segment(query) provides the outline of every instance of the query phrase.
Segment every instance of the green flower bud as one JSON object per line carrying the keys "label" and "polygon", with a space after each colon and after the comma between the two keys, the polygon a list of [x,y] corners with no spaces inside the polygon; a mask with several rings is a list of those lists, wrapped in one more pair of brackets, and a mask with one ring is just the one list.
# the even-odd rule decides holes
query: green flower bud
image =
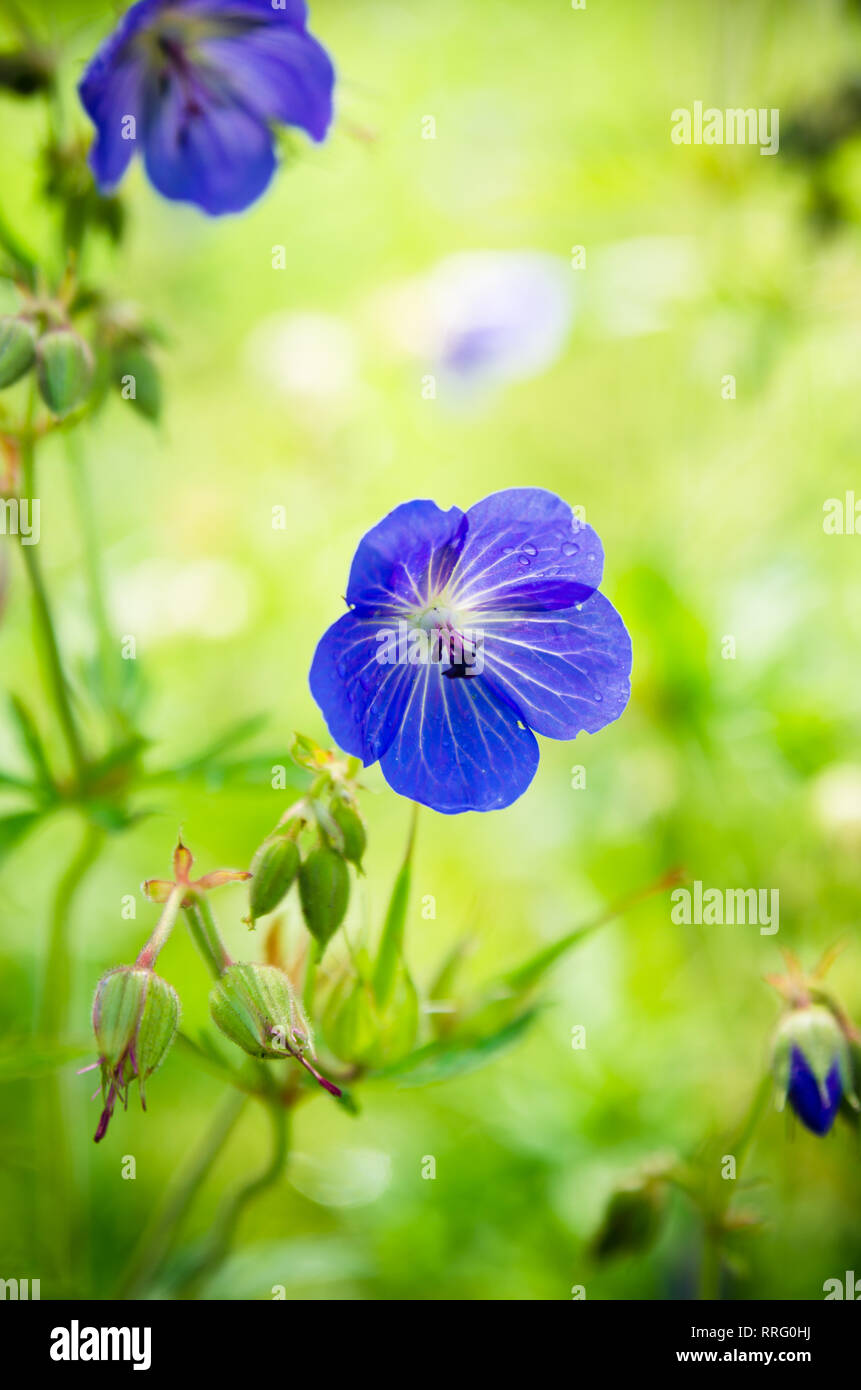
{"label": "green flower bud", "polygon": [[93,376],[94,366],[91,350],[82,338],[71,328],[55,328],[45,333],[39,341],[36,352],[39,389],[44,401],[55,415],[62,417],[83,401],[89,392]]}
{"label": "green flower bud", "polygon": [[273,964],[239,963],[228,967],[210,992],[210,1008],[213,1020],[222,1032],[247,1053],[258,1058],[276,1058],[313,1051],[311,1032],[286,973]]}
{"label": "green flower bud", "polygon": [[307,927],[318,944],[318,958],[322,957],[328,943],[342,922],[348,905],[350,886],[347,865],[340,854],[328,847],[321,846],[311,851],[301,866],[299,872],[299,888],[302,911]]}
{"label": "green flower bud", "polygon": [[394,982],[391,1000],[385,1011],[380,1011],[372,986],[368,981],[349,976],[334,990],[328,1002],[323,1022],[323,1028],[327,1044],[338,1058],[355,1065],[377,1067],[398,1062],[413,1049],[418,1031],[419,1017],[419,1002],[415,987],[407,970],[400,965]]}
{"label": "green flower bud", "polygon": [[343,854],[346,859],[360,869],[367,842],[367,836],[363,822],[357,810],[339,796],[332,802],[331,809],[332,817],[341,832],[343,839]]}
{"label": "green flower bud", "polygon": [[273,911],[285,897],[298,873],[300,865],[300,855],[295,841],[287,835],[275,835],[264,841],[255,854],[251,864],[252,876],[249,899],[250,914],[245,920],[252,926],[257,919]]}
{"label": "green flower bud", "polygon": [[105,1135],[117,1097],[126,1105],[129,1085],[136,1079],[139,1084],[142,1107],[146,1108],[144,1083],[160,1064],[170,1048],[178,1027],[180,1012],[179,998],[172,986],[148,969],[126,966],[108,972],[98,984],[93,1009],[93,1027],[99,1051],[104,1107],[95,1137],[96,1143]]}
{"label": "green flower bud", "polygon": [[306,1054],[314,1055],[311,1031],[287,974],[276,966],[256,963],[237,963],[226,969],[210,994],[210,1009],[215,1024],[230,1040],[254,1057],[272,1059],[292,1056],[330,1093],[339,1098],[342,1092],[311,1065]]}
{"label": "green flower bud", "polygon": [[11,316],[2,316],[0,320],[0,390],[12,385],[28,372],[33,364],[36,354],[36,331],[34,325],[25,319]]}
{"label": "green flower bud", "polygon": [[138,412],[151,422],[157,423],[160,418],[162,409],[162,389],[159,371],[151,355],[141,346],[129,344],[116,351],[113,364],[115,378],[124,399],[128,400]]}

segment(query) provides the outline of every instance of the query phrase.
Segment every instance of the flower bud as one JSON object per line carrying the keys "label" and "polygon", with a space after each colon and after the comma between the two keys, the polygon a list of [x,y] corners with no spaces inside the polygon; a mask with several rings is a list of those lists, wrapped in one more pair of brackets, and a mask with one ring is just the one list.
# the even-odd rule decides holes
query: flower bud
{"label": "flower bud", "polygon": [[318,944],[318,958],[322,956],[329,941],[340,925],[345,915],[349,898],[349,874],[346,863],[340,854],[326,846],[320,846],[309,853],[299,870],[299,888],[302,911],[307,927]]}
{"label": "flower bud", "polygon": [[36,352],[39,389],[44,401],[55,415],[64,416],[84,400],[90,389],[94,367],[91,350],[84,340],[71,328],[55,328],[45,333],[39,341]]}
{"label": "flower bud", "polygon": [[93,1009],[93,1026],[99,1050],[104,1108],[95,1137],[97,1143],[105,1134],[118,1096],[126,1106],[129,1086],[135,1079],[139,1083],[142,1107],[146,1109],[144,1083],[160,1064],[173,1042],[179,1023],[180,1001],[172,986],[148,969],[124,965],[107,973],[98,984]]}
{"label": "flower bud", "polygon": [[666,1185],[655,1179],[642,1180],[634,1180],[618,1189],[611,1195],[599,1228],[591,1242],[591,1252],[596,1260],[602,1261],[615,1257],[643,1252],[653,1244],[659,1232],[666,1203]]}
{"label": "flower bud", "polygon": [[363,822],[357,810],[351,805],[340,797],[336,797],[331,804],[331,814],[343,837],[343,857],[360,869],[368,838]]}
{"label": "flower bud", "polygon": [[34,362],[36,353],[36,331],[33,324],[22,318],[4,315],[0,320],[0,390],[12,385],[28,372]]}
{"label": "flower bud", "polygon": [[256,852],[251,864],[252,879],[250,887],[249,904],[250,910],[246,921],[253,926],[256,919],[273,911],[281,902],[289,890],[299,870],[300,857],[296,842],[288,835],[279,834],[266,839]]}
{"label": "flower bud", "polygon": [[210,992],[210,1009],[213,1020],[224,1034],[246,1052],[258,1058],[278,1058],[287,1054],[300,1055],[307,1050],[313,1052],[311,1032],[286,973],[276,966],[256,963],[238,963],[228,967]]}
{"label": "flower bud", "polygon": [[342,1091],[319,1073],[308,1059],[314,1055],[311,1031],[287,974],[274,964],[239,963],[227,967],[210,994],[210,1008],[214,1022],[228,1038],[253,1057],[272,1059],[292,1056],[332,1095],[340,1098]]}
{"label": "flower bud", "polygon": [[791,1107],[805,1126],[817,1135],[824,1135],[831,1127],[844,1095],[852,1097],[851,1067],[847,1040],[834,1014],[826,1006],[805,1004],[786,1013],[778,1026],[773,1047],[772,1066],[781,1095],[781,1105],[788,1099]]}

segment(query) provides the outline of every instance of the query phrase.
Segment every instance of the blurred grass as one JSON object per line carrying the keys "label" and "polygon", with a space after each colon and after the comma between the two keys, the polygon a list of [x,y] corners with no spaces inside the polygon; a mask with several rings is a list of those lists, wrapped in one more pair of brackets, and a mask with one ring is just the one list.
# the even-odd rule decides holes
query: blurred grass
{"label": "blurred grass", "polygon": [[[699,1233],[682,1203],[652,1254],[585,1274],[584,1248],[613,1184],[651,1152],[690,1148],[740,1121],[764,1064],[776,1006],[761,978],[790,944],[809,963],[838,936],[850,939],[832,979],[850,1011],[861,1011],[858,935],[860,541],[822,532],[822,502],[858,486],[859,143],[844,146],[836,171],[847,219],[824,237],[810,218],[810,182],[802,165],[747,148],[678,148],[669,141],[670,111],[694,103],[780,107],[781,126],[859,69],[857,6],[798,0],[569,7],[488,0],[343,5],[317,0],[312,25],[339,61],[341,122],[323,149],[302,147],[266,198],[245,217],[215,224],[157,199],[136,168],[128,179],[132,232],[121,253],[102,253],[90,269],[168,328],[166,421],[155,433],[117,405],[86,439],[118,632],[134,632],[151,697],[145,726],[165,760],[182,758],[231,719],[269,712],[261,746],[287,749],[292,728],[325,737],[305,679],[315,641],[338,612],[356,539],[389,508],[412,495],[465,506],[498,487],[538,483],[583,506],[607,547],[605,590],[627,619],[635,645],[634,697],[622,723],[572,746],[546,742],[534,787],[504,814],[421,818],[409,934],[411,963],[426,976],[465,930],[475,934],[474,979],[506,966],[677,862],[706,884],[779,887],[782,929],[673,927],[666,897],[635,908],[556,971],[550,1008],[525,1043],[484,1071],[423,1092],[373,1086],[358,1120],[320,1100],[298,1112],[294,1137],[300,1171],[330,1175],[324,1193],[355,1185],[355,1205],[338,1207],[286,1182],[247,1212],[237,1270],[219,1277],[218,1296],[267,1296],[276,1282],[295,1298],[564,1298],[584,1280],[590,1297],[692,1297]],[[567,258],[575,243],[588,248],[569,348],[552,370],[465,411],[421,399],[422,363],[402,360],[382,338],[375,306],[380,291],[460,248],[537,248]],[[151,1206],[208,1123],[221,1086],[175,1053],[152,1083],[148,1116],[131,1107],[97,1150],[87,1077],[69,1082],[69,1111],[81,1233],[76,1274],[81,1294],[108,1295]],[[136,954],[153,913],[138,897],[138,921],[123,920],[120,901],[145,877],[164,875],[178,824],[202,868],[245,863],[284,805],[281,793],[165,783],[143,799],[156,813],[111,845],[82,894],[74,925],[76,1037],[87,1038],[89,996],[102,969]],[[859,1266],[858,1151],[844,1132],[822,1143],[771,1115],[764,1125],[749,1170],[768,1184],[753,1198],[770,1220],[735,1287],[740,1297],[821,1297],[823,1280]],[[2,872],[2,1031],[22,1035],[33,1017],[49,895],[78,834],[70,819],[46,825]],[[271,314],[334,314],[355,344],[356,376],[345,389],[310,400],[274,391],[248,348],[250,334]],[[40,1277],[31,1232],[43,1165],[30,1083],[0,1089],[4,1276]],[[42,469],[43,558],[71,650],[86,653],[81,564],[60,449],[45,448]],[[35,160],[44,122],[29,105],[0,96],[2,212],[37,246],[46,246]],[[370,770],[368,876],[351,909],[351,930],[379,921],[406,834],[407,809]],[[266,1118],[249,1110],[191,1216],[188,1235],[205,1233],[222,1189],[263,1162]],[[23,576],[16,564],[1,634],[4,684],[31,695],[37,687]],[[163,959],[192,1033],[206,1021],[207,979],[180,931]],[[108,7],[56,3],[51,18],[83,63],[106,28]],[[695,268],[670,294],[655,291],[654,243],[659,237]],[[658,313],[661,331],[620,336],[618,325],[639,299]],[[219,907],[232,949],[243,946],[239,890],[224,890]],[[834,769],[854,767],[855,799],[839,816]],[[437,141],[419,139],[423,115],[436,115]],[[121,1180],[121,1154],[137,1157],[136,1181]],[[271,270],[272,246],[287,246],[288,270]],[[737,400],[720,398],[723,374],[737,375]],[[573,1025],[586,1025],[587,1049],[571,1050]],[[572,765],[587,767],[586,790],[571,789]],[[436,920],[421,918],[423,895],[436,895]],[[436,1157],[436,1181],[421,1180],[423,1156]],[[270,527],[275,505],[287,508],[287,530]],[[726,634],[736,637],[736,660],[720,658]],[[11,766],[11,729],[2,728],[0,751]]]}

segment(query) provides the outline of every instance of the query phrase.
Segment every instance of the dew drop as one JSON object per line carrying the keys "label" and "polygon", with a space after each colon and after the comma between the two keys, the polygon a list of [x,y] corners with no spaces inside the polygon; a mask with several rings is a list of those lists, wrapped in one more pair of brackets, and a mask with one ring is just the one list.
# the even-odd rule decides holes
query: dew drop
{"label": "dew drop", "polygon": [[537,556],[537,548],[531,543],[525,543],[522,547],[523,553],[531,557]]}
{"label": "dew drop", "polygon": [[562,553],[567,556],[571,556],[579,551],[579,545],[573,542],[567,542],[562,545]]}
{"label": "dew drop", "polygon": [[531,562],[528,555],[519,555],[519,563],[524,567],[529,567]]}
{"label": "dew drop", "polygon": [[502,550],[502,554],[506,556],[512,554],[515,548],[512,546],[505,546]]}

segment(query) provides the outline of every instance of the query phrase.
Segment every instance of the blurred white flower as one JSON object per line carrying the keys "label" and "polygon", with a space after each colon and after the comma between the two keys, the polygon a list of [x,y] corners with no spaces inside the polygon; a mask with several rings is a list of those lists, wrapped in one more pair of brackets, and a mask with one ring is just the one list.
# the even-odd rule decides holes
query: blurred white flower
{"label": "blurred white flower", "polygon": [[354,333],[349,324],[339,317],[323,313],[304,312],[278,315],[263,320],[251,333],[246,345],[246,363],[251,374],[267,388],[283,395],[321,401],[352,394],[358,381],[357,351]]}
{"label": "blurred white flower", "polygon": [[812,799],[815,816],[822,829],[836,838],[847,843],[861,844],[861,764],[854,763],[832,764],[822,771],[812,785]]}
{"label": "blurred white flower", "polygon": [[556,361],[565,346],[575,314],[573,273],[561,257],[534,251],[468,251],[449,256],[424,275],[386,290],[376,300],[377,317],[390,341],[400,350],[425,361],[429,369],[463,389],[493,386],[538,375]]}

